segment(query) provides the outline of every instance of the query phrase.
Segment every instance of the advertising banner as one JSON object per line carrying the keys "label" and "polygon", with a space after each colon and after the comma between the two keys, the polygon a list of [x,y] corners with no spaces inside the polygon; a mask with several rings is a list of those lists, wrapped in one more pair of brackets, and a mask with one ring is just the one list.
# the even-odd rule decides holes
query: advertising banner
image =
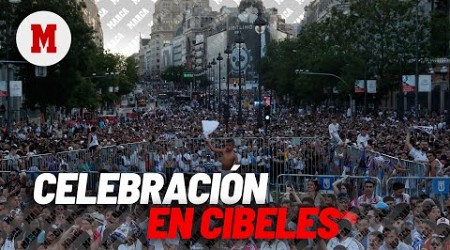
{"label": "advertising banner", "polygon": [[402,78],[402,91],[405,93],[410,92],[414,92],[415,90],[415,76],[413,75],[403,75]]}
{"label": "advertising banner", "polygon": [[367,93],[372,94],[376,94],[377,92],[377,81],[375,80],[367,80]]}
{"label": "advertising banner", "polygon": [[364,88],[364,80],[356,80],[355,83],[355,93],[364,93],[365,89]]}
{"label": "advertising banner", "polygon": [[[416,84],[415,81],[415,75],[403,75],[402,78],[402,91],[405,92],[411,92],[415,91]],[[419,75],[419,87],[418,91],[421,92],[431,92],[432,87],[431,80],[431,75]]]}
{"label": "advertising banner", "polygon": [[22,81],[10,81],[10,90],[11,92],[10,96],[13,97],[22,97]]}
{"label": "advertising banner", "polygon": [[7,97],[8,93],[7,90],[7,86],[6,81],[0,81],[0,97]]}
{"label": "advertising banner", "polygon": [[420,75],[419,78],[419,92],[431,92],[432,88],[431,77],[431,75]]}

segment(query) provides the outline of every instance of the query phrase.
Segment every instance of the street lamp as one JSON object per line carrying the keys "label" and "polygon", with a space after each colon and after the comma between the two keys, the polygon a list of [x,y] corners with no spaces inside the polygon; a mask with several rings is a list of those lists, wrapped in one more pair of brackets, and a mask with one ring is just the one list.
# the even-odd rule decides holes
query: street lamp
{"label": "street lamp", "polygon": [[226,69],[227,74],[226,78],[227,90],[227,107],[225,110],[224,114],[226,129],[226,133],[228,133],[229,129],[228,125],[229,121],[230,113],[230,105],[229,98],[230,100],[229,85],[229,75],[230,55],[232,52],[229,46],[228,45],[226,49],[224,52],[227,56],[227,71]]}
{"label": "street lamp", "polygon": [[216,109],[216,104],[215,87],[215,70],[214,66],[217,65],[215,58],[214,57],[212,63],[211,61],[212,69],[212,76],[213,88],[212,92],[213,90],[213,111],[217,110]]}
{"label": "street lamp", "polygon": [[[348,85],[345,80],[338,76],[334,74],[330,73],[312,72],[311,72],[308,70],[296,69],[295,72],[295,74],[300,75],[313,75],[326,76],[330,76],[336,78],[342,82],[347,86],[349,86]],[[350,107],[352,107],[352,98],[351,94],[349,94],[350,100]],[[353,114],[353,110],[352,108],[352,112]]]}
{"label": "street lamp", "polygon": [[258,79],[258,96],[259,94],[258,100],[259,98],[258,106],[257,123],[257,127],[260,128],[262,127],[262,122],[263,124],[262,118],[262,98],[261,81],[262,77],[261,62],[262,55],[261,54],[262,45],[261,38],[262,40],[262,35],[265,31],[267,23],[265,19],[262,16],[262,15],[261,11],[258,11],[258,17],[254,22],[255,30],[259,35],[259,40],[258,44],[259,44],[258,50],[258,54],[260,67]]}
{"label": "street lamp", "polygon": [[209,91],[208,96],[208,108],[210,111],[211,107],[211,71],[212,65],[211,67],[211,62],[209,62],[207,67],[208,69],[208,87]]}
{"label": "street lamp", "polygon": [[222,58],[220,51],[218,54],[218,57],[216,58],[218,61],[219,73],[218,77],[219,83],[219,89],[218,87],[219,95],[219,112],[220,114],[222,110],[221,105],[222,105],[221,98],[221,93],[222,95],[221,90],[221,61],[223,60],[223,56]]}
{"label": "street lamp", "polygon": [[241,51],[242,47],[245,43],[245,42],[240,31],[235,41],[236,44],[238,49],[238,59],[239,63],[238,68],[239,73],[238,75],[239,79],[238,100],[238,111],[237,124],[239,125],[243,125],[242,108],[242,89],[241,84],[242,86],[241,73]]}

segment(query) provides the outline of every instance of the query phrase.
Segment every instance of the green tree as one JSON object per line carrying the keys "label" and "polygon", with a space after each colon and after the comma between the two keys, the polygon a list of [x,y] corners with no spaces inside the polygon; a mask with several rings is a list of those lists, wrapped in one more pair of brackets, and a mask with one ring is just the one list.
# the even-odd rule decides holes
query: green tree
{"label": "green tree", "polygon": [[[264,80],[265,86],[277,90],[282,95],[289,94],[310,103],[319,103],[331,97],[331,88],[337,86],[340,92],[340,97],[347,99],[349,94],[353,94],[353,82],[358,79],[373,79],[376,75],[378,82],[377,90],[379,98],[391,90],[398,89],[400,84],[399,67],[406,71],[411,69],[411,61],[415,61],[416,41],[416,31],[418,35],[419,58],[429,58],[430,36],[430,18],[420,6],[416,8],[415,1],[397,1],[383,0],[357,1],[341,0],[340,4],[331,9],[330,17],[318,22],[303,27],[298,37],[292,41],[286,41],[271,43],[268,47],[267,57],[264,61],[262,69],[274,71],[264,74]],[[302,69],[314,72],[331,73],[343,77],[347,85],[335,78],[326,76],[308,75],[296,76],[292,74],[293,69]]]}
{"label": "green tree", "polygon": [[170,66],[165,69],[161,75],[162,80],[167,80],[165,81],[173,82],[180,85],[180,87],[183,83],[183,77],[184,67],[180,65],[178,66]]}
{"label": "green tree", "polygon": [[[100,102],[118,97],[107,93],[110,86],[119,86],[120,94],[126,94],[132,91],[138,79],[135,59],[106,52],[100,47],[95,44],[93,39],[94,31],[83,21],[83,8],[87,8],[83,2],[51,0],[42,1],[24,0],[15,6],[15,13],[11,15],[11,4],[4,4],[9,1],[1,0],[0,6],[7,9],[0,8],[3,17],[9,18],[14,27],[18,27],[20,21],[33,12],[41,10],[46,10],[54,12],[61,16],[69,25],[71,32],[71,47],[65,58],[57,64],[47,68],[47,77],[37,79],[34,75],[35,66],[29,65],[20,68],[19,76],[24,84],[25,105],[30,108],[39,108],[44,112],[50,106],[66,107],[66,111],[72,108],[93,108],[98,107]],[[0,57],[6,55],[6,48],[10,49],[10,59],[23,60],[16,48],[14,39],[6,40],[0,38],[0,42],[7,46],[0,46]],[[104,77],[92,77],[94,72],[98,76],[104,76],[113,72],[119,73]],[[104,95],[97,95],[99,89]]]}

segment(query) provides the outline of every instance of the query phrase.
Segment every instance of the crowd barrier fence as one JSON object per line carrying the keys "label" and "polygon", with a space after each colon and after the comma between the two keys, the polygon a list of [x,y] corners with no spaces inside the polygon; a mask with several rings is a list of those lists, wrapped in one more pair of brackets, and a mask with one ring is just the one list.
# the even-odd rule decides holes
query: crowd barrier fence
{"label": "crowd barrier fence", "polygon": [[[270,185],[278,189],[277,179],[278,175],[313,175],[328,181],[326,176],[334,176],[333,180],[341,177],[343,172],[351,176],[363,176],[381,179],[381,195],[388,188],[387,179],[395,177],[412,177],[408,183],[408,189],[412,190],[418,187],[418,179],[423,177],[426,165],[375,152],[362,150],[354,146],[346,145],[333,146],[319,137],[242,137],[233,139],[235,144],[235,149],[241,157],[239,173],[270,173]],[[114,146],[103,146],[93,159],[89,150],[84,149],[45,154],[28,155],[23,157],[9,155],[0,161],[1,177],[6,178],[5,173],[14,169],[38,172],[48,171],[75,172],[94,172],[98,171],[125,172],[158,172],[167,175],[174,172],[214,172],[220,169],[217,163],[220,156],[208,149],[208,143],[202,138],[159,140],[151,142],[128,143]],[[210,141],[215,148],[224,148],[229,138],[215,138]],[[195,158],[199,158],[197,167],[187,167]],[[170,165],[169,158],[175,159],[179,163]],[[406,172],[394,170],[405,168]]]}
{"label": "crowd barrier fence", "polygon": [[[386,182],[386,194],[393,195],[393,183],[398,182],[405,184],[405,192],[411,196],[420,196],[421,194],[425,194],[436,197],[444,196],[448,196],[450,191],[450,177],[417,177],[409,176],[405,177],[400,175],[399,177],[395,177],[389,178]],[[411,185],[412,182],[415,185]]]}
{"label": "crowd barrier fence", "polygon": [[[334,175],[317,175],[295,174],[282,174],[278,175],[276,189],[278,194],[284,193],[287,185],[291,186],[298,192],[306,192],[308,182],[312,180],[317,180],[319,187],[319,191],[323,193],[333,193],[333,183],[338,180],[343,178],[342,176]],[[355,198],[362,194],[364,184],[366,180],[371,180],[377,183],[375,192],[379,196],[382,192],[382,186],[381,180],[375,177],[359,176],[349,176],[346,182],[353,188],[348,190],[349,194],[352,198]]]}

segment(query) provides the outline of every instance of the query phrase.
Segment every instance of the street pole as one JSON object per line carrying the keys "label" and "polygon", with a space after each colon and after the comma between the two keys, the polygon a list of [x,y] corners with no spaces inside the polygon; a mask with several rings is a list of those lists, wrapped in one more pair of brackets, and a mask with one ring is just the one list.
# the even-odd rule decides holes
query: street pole
{"label": "street pole", "polygon": [[238,69],[239,73],[238,74],[238,82],[239,86],[238,91],[238,113],[237,124],[239,125],[243,125],[242,108],[242,86],[241,63],[241,47],[244,42],[242,36],[241,32],[239,31],[238,37],[236,41],[236,43],[238,47],[238,64],[239,62]]}
{"label": "street pole", "polygon": [[226,75],[227,93],[227,107],[225,111],[225,119],[226,131],[227,135],[229,131],[229,127],[230,109],[230,95],[229,90],[230,92],[229,85],[229,80],[230,70],[229,72],[230,66],[230,54],[232,53],[231,49],[227,46],[226,51],[225,49],[224,53],[227,54],[227,66]]}
{"label": "street pole", "polygon": [[218,96],[219,100],[219,113],[223,112],[222,111],[222,101],[221,94],[222,96],[221,89],[221,61],[223,60],[223,56],[222,58],[220,51],[217,58],[218,62],[219,72],[218,78],[219,82],[219,98]]}
{"label": "street pole", "polygon": [[258,18],[254,21],[255,31],[259,34],[258,49],[258,55],[260,70],[259,68],[258,83],[258,99],[257,122],[257,126],[258,128],[262,128],[263,124],[262,109],[262,92],[261,85],[262,77],[261,62],[262,56],[261,52],[262,46],[262,34],[264,33],[267,23],[262,16],[262,13],[260,9],[258,12]]}
{"label": "street pole", "polygon": [[215,88],[215,65],[217,65],[215,58],[214,57],[212,63],[211,61],[212,69],[212,73],[213,89],[213,110],[215,113],[216,109],[216,102],[217,100]]}
{"label": "street pole", "polygon": [[6,75],[7,93],[7,130],[7,134],[8,136],[11,131],[11,103],[13,102],[11,102],[10,83],[10,73],[9,71],[10,65],[8,62],[6,65]]}
{"label": "street pole", "polygon": [[364,115],[367,115],[367,69],[365,69],[364,74]]}
{"label": "street pole", "polygon": [[[342,82],[346,85],[349,85],[342,78],[334,74],[330,73],[312,72],[307,71],[298,69],[296,69],[295,72],[296,74],[301,75],[313,75],[326,76],[330,76],[336,78]],[[351,101],[351,94],[350,96],[350,103]]]}
{"label": "street pole", "polygon": [[208,87],[209,91],[208,96],[208,110],[211,110],[211,71],[212,65],[211,67],[211,62],[209,62],[208,65]]}
{"label": "street pole", "polygon": [[419,49],[419,31],[418,33],[419,21],[418,15],[419,9],[419,1],[421,0],[416,0],[416,28],[415,32],[416,46],[415,50],[416,48],[415,54],[416,52],[415,69],[415,106],[416,118],[418,121],[420,116],[419,111],[419,105],[418,101],[419,95]]}

